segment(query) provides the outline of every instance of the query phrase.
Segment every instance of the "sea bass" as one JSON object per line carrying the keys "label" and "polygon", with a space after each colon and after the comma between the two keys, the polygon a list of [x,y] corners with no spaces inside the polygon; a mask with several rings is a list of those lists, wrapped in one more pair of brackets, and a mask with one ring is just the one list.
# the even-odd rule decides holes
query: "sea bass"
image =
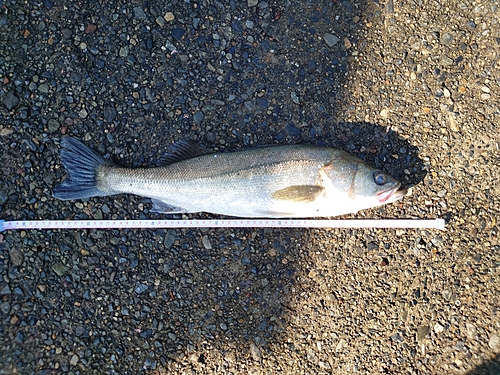
{"label": "sea bass", "polygon": [[170,213],[184,213],[205,212],[240,217],[254,218],[258,217],[279,218],[326,217],[347,214],[393,202],[406,195],[406,190],[400,188],[400,182],[383,172],[368,165],[360,159],[340,150],[310,145],[292,145],[260,147],[240,151],[207,154],[201,147],[185,141],[174,143],[171,154],[166,157],[164,166],[148,168],[125,168],[112,163],[77,140],[65,135],[61,141],[61,160],[68,173],[67,178],[54,189],[53,197],[63,200],[77,199],[126,193],[153,198],[153,212]]}

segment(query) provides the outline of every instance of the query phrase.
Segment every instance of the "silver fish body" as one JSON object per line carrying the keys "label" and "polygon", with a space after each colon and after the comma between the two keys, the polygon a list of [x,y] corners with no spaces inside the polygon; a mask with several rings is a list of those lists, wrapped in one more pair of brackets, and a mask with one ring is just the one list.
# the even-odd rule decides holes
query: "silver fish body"
{"label": "silver fish body", "polygon": [[75,139],[64,137],[62,143],[61,159],[70,176],[54,190],[54,197],[61,199],[71,199],[127,193],[152,198],[156,212],[206,212],[239,217],[272,217],[276,218],[325,217],[346,214],[392,202],[404,196],[407,191],[399,189],[400,183],[393,178],[345,152],[331,148],[303,145],[272,146],[233,152],[200,155],[199,151],[190,151],[188,143],[178,147],[177,157],[171,159],[172,163],[163,167],[130,169],[113,165]]}

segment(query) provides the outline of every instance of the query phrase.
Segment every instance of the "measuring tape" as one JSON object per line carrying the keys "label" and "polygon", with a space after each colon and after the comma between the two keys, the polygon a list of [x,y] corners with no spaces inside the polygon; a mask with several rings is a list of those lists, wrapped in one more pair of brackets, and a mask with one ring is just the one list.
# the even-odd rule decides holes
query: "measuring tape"
{"label": "measuring tape", "polygon": [[386,220],[388,219],[316,220],[290,219],[285,220],[273,219],[236,219],[220,220],[216,219],[196,220],[157,220],[148,219],[144,220],[59,220],[25,221],[8,221],[0,220],[0,232],[7,230],[23,230],[38,229],[42,230],[55,229],[139,229],[166,228],[401,228],[434,229],[444,230],[445,225],[445,219],[428,219],[422,220],[402,219]]}

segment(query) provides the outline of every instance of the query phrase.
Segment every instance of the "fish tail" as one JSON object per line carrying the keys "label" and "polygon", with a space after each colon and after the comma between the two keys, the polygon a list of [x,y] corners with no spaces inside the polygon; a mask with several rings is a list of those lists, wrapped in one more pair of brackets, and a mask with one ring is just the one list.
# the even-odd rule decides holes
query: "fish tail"
{"label": "fish tail", "polygon": [[77,140],[68,136],[62,136],[61,143],[62,147],[60,157],[62,163],[66,170],[68,175],[62,183],[55,187],[53,193],[53,197],[62,200],[82,199],[97,196],[105,196],[110,194],[100,190],[97,185],[96,173],[99,167],[104,164],[110,164],[103,157]]}

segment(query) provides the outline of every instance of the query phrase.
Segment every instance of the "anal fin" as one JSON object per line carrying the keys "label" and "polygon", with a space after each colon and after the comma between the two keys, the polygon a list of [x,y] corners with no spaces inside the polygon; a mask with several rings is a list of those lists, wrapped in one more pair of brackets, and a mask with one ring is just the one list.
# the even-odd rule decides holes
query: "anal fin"
{"label": "anal fin", "polygon": [[153,205],[149,212],[159,213],[172,214],[187,213],[188,211],[184,209],[177,207],[175,207],[167,203],[157,199],[152,199],[152,201]]}

